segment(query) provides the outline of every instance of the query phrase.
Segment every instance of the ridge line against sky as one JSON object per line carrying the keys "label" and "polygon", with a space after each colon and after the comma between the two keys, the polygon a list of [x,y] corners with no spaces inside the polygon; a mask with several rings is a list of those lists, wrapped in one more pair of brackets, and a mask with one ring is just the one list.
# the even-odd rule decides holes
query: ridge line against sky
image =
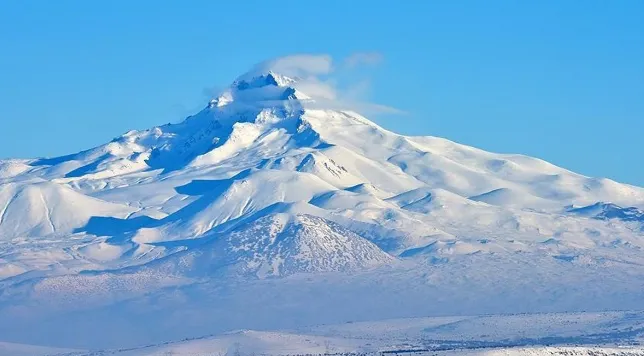
{"label": "ridge line against sky", "polygon": [[314,5],[290,1],[225,3],[196,0],[187,5],[141,1],[52,2],[31,0],[0,3],[0,42],[4,55],[0,57],[0,158],[64,155],[97,146],[131,129],[142,129],[180,120],[204,107],[212,92],[225,87],[259,61],[298,53],[325,54],[346,65],[335,72],[339,87],[366,103],[375,103],[405,111],[405,115],[379,110],[367,117],[389,130],[402,134],[438,136],[486,150],[535,156],[579,173],[644,186],[644,138],[644,24],[641,20],[644,2],[633,0],[610,2],[596,0],[560,2],[552,0],[530,3],[503,1],[491,3],[409,2],[392,6],[391,2],[357,0],[350,3],[336,0]]}

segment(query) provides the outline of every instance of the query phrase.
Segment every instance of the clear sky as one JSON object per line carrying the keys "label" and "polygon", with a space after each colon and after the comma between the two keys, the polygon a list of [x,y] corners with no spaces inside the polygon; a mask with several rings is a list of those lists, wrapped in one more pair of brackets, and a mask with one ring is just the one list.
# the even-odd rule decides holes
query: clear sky
{"label": "clear sky", "polygon": [[261,60],[297,53],[324,53],[340,59],[358,52],[378,53],[384,60],[369,71],[371,101],[405,110],[405,115],[380,114],[372,119],[388,129],[406,134],[439,136],[494,152],[519,153],[535,156],[586,175],[607,177],[644,187],[644,0],[462,1],[238,1],[22,0],[0,2],[0,157],[56,156],[96,146],[131,129],[141,129],[179,120],[203,107],[212,88],[221,88]]}

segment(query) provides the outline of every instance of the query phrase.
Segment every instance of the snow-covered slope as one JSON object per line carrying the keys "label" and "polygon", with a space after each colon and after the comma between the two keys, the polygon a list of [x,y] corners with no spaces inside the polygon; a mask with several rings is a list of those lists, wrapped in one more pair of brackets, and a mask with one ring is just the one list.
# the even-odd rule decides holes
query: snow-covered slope
{"label": "snow-covered slope", "polygon": [[[632,305],[639,298],[644,274],[644,189],[602,178],[586,177],[529,156],[488,152],[437,137],[409,137],[390,132],[353,111],[335,109],[328,99],[307,92],[301,81],[269,70],[256,70],[242,76],[196,114],[179,123],[128,132],[103,145],[63,157],[0,161],[0,320],[10,320],[30,306],[55,318],[72,310],[93,310],[111,315],[102,307],[151,298],[147,306],[160,304],[166,288],[178,288],[180,303],[207,308],[209,298],[220,298],[225,284],[241,296],[244,288],[265,292],[267,306],[276,306],[284,289],[301,297],[300,288],[321,291],[331,280],[351,298],[365,297],[359,286],[377,287],[372,303],[382,303],[382,315],[409,314],[416,304],[425,312],[431,311],[432,301],[394,308],[389,297],[398,288],[408,288],[415,297],[448,289],[454,298],[470,305],[496,306],[521,297],[508,295],[494,302],[473,303],[467,290],[453,290],[453,285],[466,286],[491,298],[496,291],[485,284],[485,274],[493,274],[496,285],[529,297],[531,308],[567,308],[588,282],[606,276],[616,289],[588,296],[576,305],[591,305],[592,300],[602,300],[602,307]],[[289,304],[307,308],[325,293]],[[22,336],[20,327],[0,323],[0,330]],[[573,274],[577,289],[559,292]],[[240,305],[231,297],[220,302],[239,312]],[[300,323],[313,322],[322,316],[306,315],[298,319]],[[370,307],[355,300],[346,305]],[[331,313],[327,316],[337,321],[342,317]],[[42,316],[27,312],[35,321]],[[540,290],[539,299],[529,290]],[[188,294],[183,288],[198,288]],[[526,310],[519,303],[514,310]]]}
{"label": "snow-covered slope", "polygon": [[18,237],[40,237],[52,234],[71,234],[75,228],[83,226],[93,217],[103,216],[126,217],[135,210],[127,206],[100,200],[80,193],[64,185],[43,181],[23,184],[17,183],[4,183],[0,187],[0,238],[7,239]]}
{"label": "snow-covered slope", "polygon": [[28,345],[18,344],[12,343],[0,342],[0,355],[15,356],[42,356],[65,355],[71,355],[75,354],[78,355],[83,351],[77,350],[56,348]]}
{"label": "snow-covered slope", "polygon": [[[262,331],[238,330],[216,335],[204,336],[178,341],[124,350],[107,350],[93,353],[124,356],[163,355],[250,355],[254,354],[275,355],[332,355],[363,356],[412,354],[421,356],[430,355],[535,355],[572,355],[605,356],[614,355],[629,356],[644,355],[644,348],[637,345],[644,335],[642,313],[611,313],[587,313],[448,317],[393,319],[374,322],[358,322],[310,326],[297,330]],[[614,343],[621,340],[631,343],[618,348]],[[68,355],[93,355],[80,352]],[[565,344],[558,346],[547,346],[553,344]]]}
{"label": "snow-covered slope", "polygon": [[229,269],[242,274],[250,274],[261,278],[281,276],[302,272],[352,271],[356,269],[381,266],[392,263],[394,259],[371,242],[338,224],[316,216],[301,214],[276,213],[253,218],[252,220],[224,233],[216,233],[204,238],[205,243],[168,257],[153,268],[191,276],[205,276],[222,268]]}

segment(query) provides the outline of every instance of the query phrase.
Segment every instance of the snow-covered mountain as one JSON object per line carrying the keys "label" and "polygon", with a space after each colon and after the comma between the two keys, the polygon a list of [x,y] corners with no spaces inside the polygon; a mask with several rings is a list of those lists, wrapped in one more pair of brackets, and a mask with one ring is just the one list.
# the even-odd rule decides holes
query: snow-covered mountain
{"label": "snow-covered mountain", "polygon": [[[427,283],[439,291],[448,284],[444,278],[457,270],[462,281],[488,273],[501,284],[543,287],[544,307],[570,271],[580,283],[618,274],[612,281],[625,295],[594,297],[600,300],[630,303],[643,296],[644,236],[644,189],[602,178],[586,177],[535,158],[514,154],[492,153],[436,137],[410,137],[390,132],[355,112],[339,109],[305,90],[299,79],[271,71],[254,71],[243,75],[199,112],[180,123],[129,132],[95,148],[62,157],[0,161],[0,317],[21,315],[18,306],[37,304],[43,314],[100,308],[125,300],[132,302],[173,286],[177,288],[202,283],[217,285],[245,280],[269,294],[279,290],[278,286],[334,281],[346,291],[368,279],[384,289],[395,288],[390,279],[407,287]],[[0,331],[17,330],[21,328],[0,324]],[[198,293],[204,309],[209,298]],[[181,301],[192,301],[195,295],[182,295]],[[610,302],[602,302],[600,308],[610,307]]]}

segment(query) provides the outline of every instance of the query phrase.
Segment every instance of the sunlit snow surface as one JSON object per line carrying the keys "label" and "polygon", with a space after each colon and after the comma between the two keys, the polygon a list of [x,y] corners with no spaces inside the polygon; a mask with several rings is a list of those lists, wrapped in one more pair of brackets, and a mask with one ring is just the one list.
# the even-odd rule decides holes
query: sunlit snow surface
{"label": "sunlit snow surface", "polygon": [[371,322],[350,322],[271,331],[235,330],[220,334],[189,338],[138,347],[87,351],[52,350],[48,354],[46,348],[12,344],[0,344],[0,350],[33,351],[32,355],[55,354],[73,356],[108,355],[131,356],[173,355],[177,356],[238,355],[339,355],[349,356],[370,355],[527,355],[644,355],[644,346],[639,346],[644,339],[644,312],[606,312],[602,313],[567,313],[498,315],[394,319]]}
{"label": "sunlit snow surface", "polygon": [[644,189],[608,180],[582,176],[538,159],[520,155],[491,153],[436,137],[408,137],[389,132],[356,113],[327,109],[295,84],[298,80],[268,72],[243,76],[198,113],[180,123],[129,132],[104,145],[64,157],[0,161],[0,339],[7,342],[88,349],[136,346],[239,329],[276,330],[326,323],[406,317],[507,313],[644,309]]}

